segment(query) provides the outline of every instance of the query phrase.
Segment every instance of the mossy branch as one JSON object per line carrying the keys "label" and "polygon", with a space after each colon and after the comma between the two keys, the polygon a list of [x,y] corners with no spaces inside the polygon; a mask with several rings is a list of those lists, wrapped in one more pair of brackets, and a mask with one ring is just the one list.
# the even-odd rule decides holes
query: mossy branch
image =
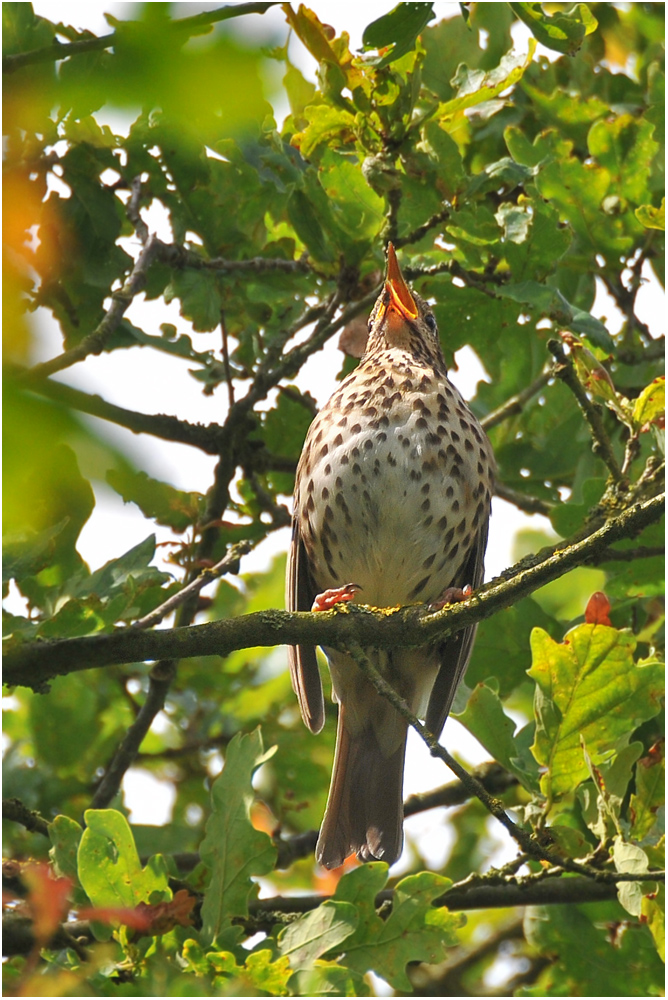
{"label": "mossy branch", "polygon": [[479,590],[467,600],[434,613],[423,605],[378,611],[358,604],[325,612],[288,612],[273,610],[187,627],[150,631],[122,627],[109,634],[16,644],[5,653],[5,683],[43,690],[50,679],[77,671],[121,663],[209,655],[225,656],[236,649],[299,643],[347,648],[352,640],[364,648],[384,648],[422,646],[487,618],[584,563],[621,539],[634,537],[663,515],[665,496],[661,494],[634,504],[605,522],[603,526],[576,541],[560,541],[529,562],[525,560]]}

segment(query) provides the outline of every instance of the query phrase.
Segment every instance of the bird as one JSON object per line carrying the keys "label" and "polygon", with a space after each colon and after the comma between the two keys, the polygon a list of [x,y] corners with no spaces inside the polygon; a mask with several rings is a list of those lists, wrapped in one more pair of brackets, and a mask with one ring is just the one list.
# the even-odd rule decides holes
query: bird
{"label": "bird", "polygon": [[[293,611],[325,609],[340,601],[356,601],[379,608],[459,598],[481,585],[495,472],[494,454],[483,429],[449,379],[432,306],[406,284],[393,245],[388,243],[385,281],[369,318],[367,348],[357,368],[344,379],[309,427],[296,472],[292,532],[286,575],[286,606]],[[350,654],[324,647],[338,709],[336,746],[330,789],[316,849],[316,860],[327,869],[337,868],[354,852],[360,861],[397,861],[403,849],[403,778],[408,722],[377,692]],[[440,737],[458,685],[467,669],[475,634],[474,626],[420,648],[364,649],[367,657],[433,734]],[[324,695],[314,646],[288,646],[291,679],[305,725],[318,734],[325,722]]]}

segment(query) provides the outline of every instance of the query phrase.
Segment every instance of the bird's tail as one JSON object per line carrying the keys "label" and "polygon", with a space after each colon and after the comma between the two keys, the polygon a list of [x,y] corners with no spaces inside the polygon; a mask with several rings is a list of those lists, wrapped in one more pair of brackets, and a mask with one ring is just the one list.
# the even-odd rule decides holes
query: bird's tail
{"label": "bird's tail", "polygon": [[316,849],[316,860],[328,869],[339,867],[350,854],[356,852],[361,861],[382,860],[391,865],[400,856],[403,845],[403,779],[407,726],[403,719],[397,718],[397,724],[401,729],[398,746],[389,756],[383,752],[371,723],[354,733],[346,723],[345,704],[339,704],[336,751],[327,805]]}

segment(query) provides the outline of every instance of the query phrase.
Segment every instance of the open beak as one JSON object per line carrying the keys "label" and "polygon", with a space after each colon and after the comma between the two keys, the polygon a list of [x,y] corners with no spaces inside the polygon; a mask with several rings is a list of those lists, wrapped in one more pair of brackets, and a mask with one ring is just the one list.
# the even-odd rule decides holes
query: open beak
{"label": "open beak", "polygon": [[387,268],[385,284],[385,292],[388,297],[386,309],[392,308],[407,320],[415,320],[418,315],[417,306],[400,270],[395,251],[392,243],[388,243],[387,252]]}

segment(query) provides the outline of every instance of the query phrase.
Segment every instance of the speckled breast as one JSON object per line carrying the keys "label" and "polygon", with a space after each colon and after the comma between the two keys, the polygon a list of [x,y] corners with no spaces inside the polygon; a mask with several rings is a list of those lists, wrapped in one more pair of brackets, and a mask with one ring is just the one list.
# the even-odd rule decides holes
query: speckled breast
{"label": "speckled breast", "polygon": [[451,584],[466,557],[473,538],[489,515],[494,465],[490,447],[485,434],[455,388],[432,368],[394,358],[388,350],[380,367],[377,359],[362,365],[345,380],[311,424],[298,470],[295,502],[315,584],[320,591],[351,582],[361,585],[358,601],[380,607],[435,600]]}

